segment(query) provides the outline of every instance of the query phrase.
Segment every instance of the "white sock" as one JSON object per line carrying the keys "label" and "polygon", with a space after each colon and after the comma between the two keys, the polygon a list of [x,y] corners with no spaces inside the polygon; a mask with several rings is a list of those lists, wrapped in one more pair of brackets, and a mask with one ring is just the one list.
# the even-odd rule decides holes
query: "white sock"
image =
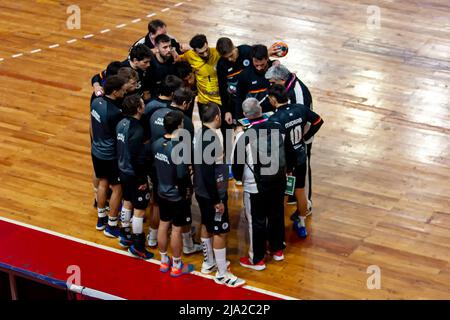
{"label": "white sock", "polygon": [[202,246],[203,247],[204,261],[205,261],[210,265],[214,264],[214,259],[212,242],[212,238],[201,238]]}
{"label": "white sock", "polygon": [[104,208],[97,208],[98,212],[98,216],[99,218],[103,218],[107,216],[106,209]]}
{"label": "white sock", "polygon": [[173,266],[177,268],[181,268],[181,266],[182,262],[181,257],[173,257]]}
{"label": "white sock", "polygon": [[299,216],[300,218],[299,222],[300,226],[305,227],[306,227],[305,221],[305,217],[301,216]]}
{"label": "white sock", "polygon": [[149,230],[149,239],[152,240],[156,240],[157,238],[157,231],[159,230],[155,229],[154,229],[150,227]]}
{"label": "white sock", "polygon": [[123,207],[122,208],[120,216],[120,219],[122,228],[129,228],[130,226],[130,222],[131,218],[132,210],[127,209]]}
{"label": "white sock", "polygon": [[161,259],[161,263],[167,263],[169,262],[169,258],[167,252],[161,252],[160,250]]}
{"label": "white sock", "polygon": [[191,234],[191,232],[186,232],[188,233],[182,233],[183,242],[183,246],[188,248],[192,248],[194,245],[193,240]]}
{"label": "white sock", "polygon": [[224,249],[214,249],[214,254],[218,269],[218,275],[221,276],[225,275],[225,274],[227,271],[226,251],[226,248],[222,248]]}
{"label": "white sock", "polygon": [[118,217],[116,217],[108,216],[108,225],[112,227],[116,227],[118,224]]}
{"label": "white sock", "polygon": [[138,217],[134,216],[133,218],[132,225],[133,234],[142,234],[143,232],[143,222],[144,218],[142,217]]}

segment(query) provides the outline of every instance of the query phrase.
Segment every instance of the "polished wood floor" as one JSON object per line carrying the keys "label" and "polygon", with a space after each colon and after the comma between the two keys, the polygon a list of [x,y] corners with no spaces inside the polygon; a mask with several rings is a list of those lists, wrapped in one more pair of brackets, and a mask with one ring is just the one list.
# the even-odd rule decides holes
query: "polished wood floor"
{"label": "polished wood floor", "polygon": [[[255,286],[303,299],[450,299],[450,98],[450,7],[447,2],[432,0],[379,1],[381,20],[380,30],[368,28],[366,22],[369,16],[366,1],[325,0],[321,1],[191,0],[178,5],[177,1],[158,1],[80,0],[76,2],[81,7],[81,30],[66,29],[66,10],[72,1],[40,0],[2,0],[0,8],[0,215],[91,241],[117,247],[116,241],[109,240],[94,229],[96,213],[92,206],[91,167],[88,128],[89,115],[90,77],[111,61],[125,59],[130,44],[145,34],[148,14],[155,13],[169,25],[169,32],[185,43],[197,32],[206,33],[212,45],[219,36],[229,36],[237,43],[270,43],[284,39],[290,46],[290,53],[281,61],[297,73],[313,92],[315,110],[325,119],[325,124],[317,136],[313,147],[314,197],[314,213],[309,222],[310,234],[307,240],[298,240],[287,226],[288,247],[285,262],[277,263],[269,260],[267,271],[255,272],[238,267],[238,257],[245,252],[245,220],[241,218],[241,189],[231,185],[233,231],[230,236],[229,250],[233,271]],[[381,270],[381,290],[369,290],[365,284],[368,278],[367,267],[377,265]],[[190,259],[199,266],[201,256]],[[286,207],[286,215],[293,211],[294,207]]]}

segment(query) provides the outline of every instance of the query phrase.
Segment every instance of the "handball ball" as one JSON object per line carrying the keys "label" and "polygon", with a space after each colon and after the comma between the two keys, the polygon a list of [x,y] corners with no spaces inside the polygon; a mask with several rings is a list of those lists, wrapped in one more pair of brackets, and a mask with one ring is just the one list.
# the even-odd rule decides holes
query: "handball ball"
{"label": "handball ball", "polygon": [[287,43],[280,41],[279,42],[275,42],[272,46],[280,50],[276,55],[279,57],[283,57],[287,55],[288,51],[288,47]]}

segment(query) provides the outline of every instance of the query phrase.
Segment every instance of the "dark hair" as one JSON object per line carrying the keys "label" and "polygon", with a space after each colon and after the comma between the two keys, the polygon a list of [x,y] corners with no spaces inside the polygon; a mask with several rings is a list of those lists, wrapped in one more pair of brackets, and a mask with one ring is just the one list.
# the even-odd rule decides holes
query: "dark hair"
{"label": "dark hair", "polygon": [[159,19],[157,19],[150,21],[148,24],[148,30],[150,34],[155,34],[157,31],[157,29],[166,27],[166,25],[163,21]]}
{"label": "dark hair", "polygon": [[184,118],[184,114],[180,111],[174,110],[175,111],[171,111],[164,116],[163,124],[165,129],[168,134],[172,134],[174,131],[178,129],[182,122]]}
{"label": "dark hair", "polygon": [[164,96],[172,96],[176,90],[182,86],[183,85],[183,81],[179,78],[173,75],[167,75],[163,81],[160,88],[160,94]]}
{"label": "dark hair", "polygon": [[139,80],[139,76],[137,72],[133,69],[129,67],[123,67],[118,70],[117,75],[118,75],[124,78],[128,81],[131,79],[135,79],[137,81]]}
{"label": "dark hair", "polygon": [[162,35],[158,35],[155,39],[155,44],[158,45],[161,43],[164,43],[171,42],[171,38],[168,35],[164,34],[160,34]]}
{"label": "dark hair", "polygon": [[269,59],[268,50],[268,48],[264,45],[255,45],[253,46],[252,47],[252,56],[254,59],[261,60]]}
{"label": "dark hair", "polygon": [[206,123],[210,123],[213,122],[216,116],[220,115],[220,108],[217,104],[210,102],[209,102],[206,107],[203,111],[201,116],[202,122]]}
{"label": "dark hair", "polygon": [[132,62],[135,58],[136,59],[139,61],[141,61],[147,58],[152,58],[153,55],[150,49],[144,44],[138,44],[132,48],[130,52],[130,59]]}
{"label": "dark hair", "polygon": [[107,66],[105,74],[105,78],[107,78],[113,75],[116,75],[121,67],[122,67],[122,63],[119,61],[113,61]]}
{"label": "dark hair", "polygon": [[221,56],[231,53],[235,47],[231,39],[226,37],[222,37],[218,39],[216,46],[216,48],[218,52]]}
{"label": "dark hair", "polygon": [[207,43],[207,39],[205,35],[201,34],[197,34],[191,39],[189,44],[194,50],[203,48],[206,43]]}
{"label": "dark hair", "polygon": [[189,103],[193,100],[194,96],[193,92],[188,88],[181,87],[174,92],[173,95],[172,101],[178,106],[180,106],[184,103]]}
{"label": "dark hair", "polygon": [[122,111],[124,115],[128,116],[132,116],[136,114],[137,114],[138,110],[141,105],[141,101],[142,99],[140,95],[141,94],[133,94],[125,97],[125,98],[122,105]]}
{"label": "dark hair", "polygon": [[289,101],[288,94],[285,87],[283,85],[277,84],[272,84],[268,89],[268,94],[269,96],[273,96],[277,101],[279,103],[285,103]]}
{"label": "dark hair", "polygon": [[110,95],[111,94],[115,91],[119,90],[129,81],[123,77],[116,75],[114,75],[107,78],[103,87],[106,95]]}
{"label": "dark hair", "polygon": [[182,61],[175,64],[176,72],[177,76],[182,79],[186,78],[187,76],[193,72],[192,69],[191,65],[187,62],[186,61]]}

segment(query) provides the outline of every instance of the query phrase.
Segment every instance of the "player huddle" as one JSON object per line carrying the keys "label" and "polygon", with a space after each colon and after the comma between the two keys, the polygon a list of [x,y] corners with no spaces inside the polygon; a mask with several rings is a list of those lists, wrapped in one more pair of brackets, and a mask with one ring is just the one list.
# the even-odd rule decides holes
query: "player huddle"
{"label": "player huddle", "polygon": [[[167,26],[160,19],[149,22],[148,34],[132,46],[127,59],[110,63],[104,71],[92,78],[93,92],[91,100],[91,134],[95,192],[98,215],[97,230],[102,230],[106,236],[119,239],[119,244],[136,257],[150,260],[154,255],[145,247],[158,248],[161,261],[160,271],[175,277],[192,272],[195,266],[183,263],[182,254],[192,254],[203,250],[204,257],[200,272],[208,274],[215,271],[215,282],[232,287],[240,287],[246,282],[231,273],[226,256],[226,235],[230,231],[227,191],[229,177],[233,174],[237,185],[243,185],[245,214],[249,223],[249,255],[240,259],[241,266],[256,270],[266,269],[265,256],[270,254],[276,262],[284,259],[284,199],[287,185],[291,185],[291,201],[297,204],[297,209],[291,217],[295,229],[300,237],[307,237],[305,218],[311,211],[311,171],[310,162],[312,139],[324,121],[312,109],[312,100],[310,92],[297,76],[270,56],[284,56],[287,52],[287,45],[275,44],[269,48],[263,45],[245,45],[235,46],[229,38],[219,38],[215,48],[210,47],[204,35],[195,35],[188,45],[180,44],[167,33]],[[194,194],[201,213],[200,244],[193,241],[196,228],[192,226],[191,204]],[[192,116],[195,103],[198,107],[202,126],[195,133]],[[150,212],[150,228],[146,238],[144,230],[144,218],[148,208]],[[167,253],[170,244],[172,257]]]}

